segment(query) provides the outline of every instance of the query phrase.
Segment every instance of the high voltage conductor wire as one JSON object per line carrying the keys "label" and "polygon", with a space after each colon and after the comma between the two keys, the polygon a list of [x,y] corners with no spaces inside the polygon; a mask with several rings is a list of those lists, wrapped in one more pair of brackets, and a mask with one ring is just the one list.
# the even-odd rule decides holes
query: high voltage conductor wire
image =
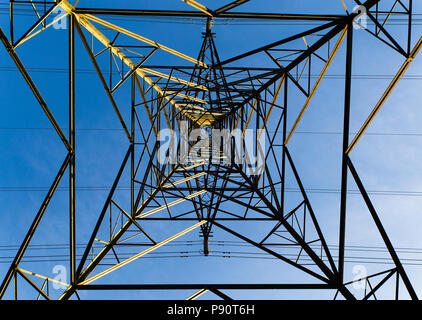
{"label": "high voltage conductor wire", "polygon": [[[422,197],[422,192],[418,191],[385,190],[369,190],[366,192],[370,195],[389,196],[416,197]],[[50,187],[36,186],[14,186],[16,187],[8,186],[0,187],[0,192],[34,192],[38,191],[41,192],[48,191]],[[341,189],[315,188],[308,188],[304,190],[308,193],[321,194],[337,194],[341,193]],[[107,191],[111,189],[111,187],[103,186],[80,186],[75,188],[78,192],[84,192]],[[285,192],[292,193],[301,193],[301,190],[298,188],[285,188]],[[121,186],[116,188],[116,190],[124,191],[131,190],[131,186]],[[357,190],[348,190],[347,194],[354,195],[359,195],[361,191]],[[69,187],[57,187],[57,192],[64,192],[69,191]],[[279,191],[282,189],[277,187],[276,190]]]}
{"label": "high voltage conductor wire", "polygon": [[[185,246],[177,251],[152,252],[151,256],[143,258],[163,259],[168,258],[186,258],[203,257],[203,252],[200,250],[185,250],[186,246],[202,246],[202,241],[176,241],[165,246]],[[228,249],[223,250],[211,250],[210,256],[221,258],[230,258],[257,259],[266,260],[271,259],[276,260],[277,258],[269,256],[267,253],[260,252],[240,251],[235,251]],[[68,261],[67,254],[57,254],[46,255],[26,255],[23,262],[31,263],[44,262],[64,262]],[[389,257],[359,256],[346,256],[346,262],[353,263],[384,264],[394,264]],[[371,246],[346,246],[346,251],[355,251],[373,254],[375,252],[384,253],[388,253],[387,248]],[[50,244],[48,245],[30,245],[27,250],[64,250],[68,249],[68,245],[62,244]],[[216,247],[220,247],[224,246],[231,247],[247,247],[251,248],[251,246],[240,241],[225,241],[219,240],[210,244]],[[397,248],[396,252],[400,253],[418,255],[422,254],[422,249],[412,248]],[[404,265],[421,265],[422,259],[406,257],[402,259]],[[138,252],[122,252],[118,254],[118,258],[126,258]],[[17,250],[18,246],[6,245],[2,245],[0,250]],[[285,249],[297,249],[297,246],[286,246],[274,244],[270,247],[282,247]],[[11,259],[14,257],[4,256],[0,256],[0,263],[10,263],[11,260],[1,261],[5,259]],[[297,257],[297,254],[289,253],[281,253],[287,257]],[[307,257],[301,257],[300,261],[313,261]],[[329,248],[334,250],[339,247],[335,245],[328,245]],[[104,260],[115,260],[115,257],[105,257]],[[312,248],[317,249],[320,247],[312,244]],[[77,245],[77,248],[84,248],[84,245]],[[336,260],[336,256],[332,256]]]}
{"label": "high voltage conductor wire", "polygon": [[[0,131],[50,131],[54,130],[53,128],[43,127],[0,127]],[[364,135],[373,136],[409,136],[422,137],[422,133],[416,133],[390,132],[392,133],[384,132],[369,132]],[[342,132],[326,131],[296,131],[295,134],[314,135],[342,135]],[[79,132],[83,131],[84,132],[96,131],[99,132],[105,131],[116,132],[123,132],[123,129],[119,128],[77,128],[76,131]],[[268,133],[276,133],[273,131],[269,130]],[[68,128],[63,127],[63,130],[68,130]],[[349,135],[355,135],[358,133],[352,133]]]}
{"label": "high voltage conductor wire", "polygon": [[[348,245],[344,247],[349,251],[377,252],[382,253],[388,253],[388,249],[384,247],[378,246]],[[27,250],[68,250],[69,246],[68,244],[30,244]],[[247,247],[251,248],[251,245],[241,241],[225,240],[217,240],[215,241],[210,241],[210,245],[218,247],[230,246],[231,247]],[[170,243],[166,244],[166,246],[203,246],[203,240],[175,240]],[[422,254],[422,248],[408,247],[397,247],[395,252],[406,253]],[[296,249],[300,247],[299,245],[287,245],[275,243],[268,243],[267,246],[288,249]],[[0,245],[0,251],[11,251],[20,249],[18,245]],[[338,245],[331,245],[327,245],[329,249],[334,250],[338,249]],[[312,244],[308,247],[315,249],[320,249],[319,245]],[[83,244],[77,244],[76,247],[84,249],[87,246]],[[138,243],[135,245],[149,246],[150,243],[143,242],[145,243]]]}
{"label": "high voltage conductor wire", "polygon": [[[208,257],[229,258],[254,259],[263,260],[278,260],[278,257],[269,256],[265,253],[247,252],[234,252],[228,251],[220,252],[211,250]],[[160,252],[149,253],[149,255],[143,257],[143,259],[157,259],[180,258],[185,258],[204,257],[201,250],[197,251],[182,251],[166,252],[158,253]],[[345,262],[350,263],[382,264],[395,264],[390,258],[382,257],[377,258],[360,256],[345,256]],[[23,258],[22,262],[26,263],[59,262],[67,262],[69,259],[63,259],[69,255],[64,255],[36,256],[27,256]],[[422,259],[401,258],[403,265],[415,265],[419,266],[422,265]],[[123,259],[131,257],[136,252],[130,253],[118,254],[118,257]],[[10,259],[5,261],[0,261],[0,263],[11,263],[13,257],[0,257],[0,259]],[[312,262],[313,260],[307,257],[302,256],[298,261],[307,261]],[[283,254],[283,256],[296,258],[298,254]],[[102,261],[111,260],[116,261],[115,257],[104,257]],[[336,257],[332,258],[337,261]],[[83,255],[77,255],[80,257]],[[261,255],[267,255],[265,257]]]}
{"label": "high voltage conductor wire", "polygon": [[[270,19],[271,23],[269,22],[264,23],[255,21],[257,20],[252,18],[238,20],[240,19],[224,18],[214,18],[214,25],[236,25],[243,26],[241,25],[254,26],[273,26],[277,25],[284,26],[290,26],[295,25],[308,26],[317,25],[317,23],[296,21],[282,22],[276,22],[276,19]],[[137,17],[130,18],[116,17],[108,17],[107,20],[116,21],[146,22],[162,23],[169,24],[167,23],[194,25],[204,25],[204,18],[169,17],[164,18],[160,17],[148,18],[149,19]],[[35,13],[31,7],[27,9],[15,7],[20,4],[15,4],[14,9],[14,15],[34,17]],[[390,17],[387,22],[387,25],[407,25],[408,18],[392,18]],[[4,8],[0,8],[0,15],[9,15],[9,3],[0,3],[0,5],[8,6]],[[422,25],[422,19],[413,19],[412,24],[415,25]],[[421,16],[422,14],[413,14],[412,17]],[[249,22],[243,22],[245,21],[251,21]]]}
{"label": "high voltage conductor wire", "polygon": [[[352,75],[352,79],[363,80],[390,80],[394,78],[394,75],[384,75],[369,74],[365,75]],[[68,70],[63,68],[41,67],[27,67],[26,70],[33,72],[42,72],[66,74],[68,73]],[[330,75],[328,74],[323,77],[327,79],[339,80],[343,80],[345,77],[345,75],[338,74],[334,74]],[[88,74],[97,75],[96,71],[92,69],[76,69],[75,72],[81,74]],[[420,75],[404,75],[401,79],[410,80],[422,80],[422,74]],[[14,67],[0,66],[0,72],[14,72],[19,70]],[[309,76],[312,78],[317,78],[320,76],[317,74]],[[226,77],[228,78],[243,78],[239,76],[233,77]],[[105,71],[102,73],[108,74],[111,72]],[[308,77],[308,75],[304,73],[303,77]],[[114,71],[114,73],[118,74],[118,71]]]}

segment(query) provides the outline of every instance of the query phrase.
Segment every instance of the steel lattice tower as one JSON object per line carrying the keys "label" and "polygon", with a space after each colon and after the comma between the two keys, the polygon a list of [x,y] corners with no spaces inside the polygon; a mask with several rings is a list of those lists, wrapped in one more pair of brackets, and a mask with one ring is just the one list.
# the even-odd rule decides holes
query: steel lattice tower
{"label": "steel lattice tower", "polygon": [[[355,299],[349,288],[353,283],[344,280],[348,178],[356,183],[378,232],[381,236],[394,264],[393,268],[360,279],[368,282],[377,277],[364,299],[373,298],[390,278],[396,277],[395,293],[401,283],[413,300],[417,296],[349,155],[422,46],[422,37],[415,46],[412,40],[412,1],[355,0],[361,11],[338,15],[327,15],[239,12],[246,0],[238,0],[218,9],[211,9],[193,0],[182,0],[191,7],[188,11],[81,8],[63,0],[49,1],[19,1],[33,6],[38,16],[38,21],[17,39],[14,30],[16,1],[10,1],[10,37],[0,29],[1,41],[26,81],[68,152],[1,286],[0,297],[19,297],[18,278],[33,286],[35,295],[50,299],[47,288],[54,279],[22,268],[21,261],[62,177],[69,175],[70,282],[60,298],[69,299],[82,290],[193,290],[192,300],[208,290],[223,299],[231,299],[226,290],[334,289],[338,298]],[[199,231],[204,256],[209,255],[211,238],[215,229],[226,232],[258,250],[299,270],[315,279],[312,283],[233,284],[223,283],[145,284],[141,278],[135,283],[98,284],[97,280],[194,230]],[[75,65],[75,38],[83,44],[127,137],[127,151],[96,223],[81,258],[77,259],[76,247],[75,190],[76,186],[75,167]],[[339,220],[339,245],[336,260],[326,241],[318,219],[318,212],[314,212],[288,147],[289,141],[341,45],[346,47],[341,197]],[[63,131],[18,56],[19,46],[50,26],[46,21],[58,7],[65,11],[69,21],[69,134]],[[372,25],[366,30],[404,58],[403,65],[354,139],[349,141],[350,106],[351,102],[353,29],[363,9]],[[211,150],[217,161],[195,160],[194,153],[189,153],[195,146],[194,142],[186,141],[188,156],[182,159],[182,140],[174,156],[175,163],[160,163],[160,131],[169,128],[181,136],[199,128],[207,136],[211,130],[238,130],[244,138],[247,129],[253,129],[257,137],[266,137],[265,165],[259,175],[251,175],[248,165],[224,161],[223,146]],[[214,39],[213,21],[218,19],[256,19],[262,21],[313,21],[318,26],[222,61]],[[162,44],[159,39],[151,40],[108,21],[102,16],[164,17],[206,18],[200,51],[195,59]],[[385,26],[388,16],[399,14],[407,19],[408,39],[395,39]],[[288,126],[286,116],[291,92],[304,96],[306,100],[292,128]],[[286,205],[285,176],[289,169],[300,191],[300,197],[295,204]],[[115,96],[123,87],[130,87],[131,115],[128,121],[123,114]],[[129,203],[122,203],[115,191],[127,173],[130,177]],[[169,230],[179,230],[170,236],[162,238],[150,234],[147,224],[156,221]],[[268,229],[264,236],[243,233],[240,225],[253,225],[259,222],[267,222]],[[147,65],[149,59],[159,54],[165,54],[184,63],[176,65]],[[123,260],[117,253],[123,241],[139,252]],[[251,62],[257,55],[271,67],[260,67]],[[115,257],[114,263],[105,267],[101,263],[109,254]],[[172,229],[178,221],[191,224],[183,230]],[[114,67],[121,77],[108,79],[105,70],[112,72]],[[293,246],[297,249],[292,257],[284,251],[283,246]],[[319,74],[317,79],[312,79],[310,70]],[[95,53],[93,42],[102,49]],[[171,209],[180,204],[183,209],[175,211]],[[278,240],[279,248],[270,245]]]}

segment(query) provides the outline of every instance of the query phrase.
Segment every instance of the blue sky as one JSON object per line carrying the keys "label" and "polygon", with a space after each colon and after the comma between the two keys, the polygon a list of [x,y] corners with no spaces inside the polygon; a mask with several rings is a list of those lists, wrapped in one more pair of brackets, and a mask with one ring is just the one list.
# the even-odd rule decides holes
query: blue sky
{"label": "blue sky", "polygon": [[[0,257],[12,257],[26,232],[66,154],[64,146],[52,130],[31,128],[50,128],[48,121],[19,73],[9,69],[15,66],[3,47],[0,51],[1,105],[4,113],[0,120],[0,145],[2,149],[0,160],[0,243],[1,249]],[[80,187],[101,187],[90,191],[77,190],[77,244],[85,244],[128,146],[125,135],[96,75],[81,42],[77,39],[77,69],[86,71],[77,73],[77,183]],[[305,187],[311,189],[340,189],[340,157],[342,136],[337,134],[306,134],[302,132],[342,132],[344,80],[340,79],[328,78],[323,81],[289,145],[290,150]],[[207,257],[183,259],[143,258],[102,279],[97,283],[129,282],[154,283],[245,282],[306,282],[310,278],[278,261]],[[422,192],[420,163],[422,156],[419,146],[421,135],[366,135],[358,144],[351,156],[367,190]],[[48,29],[16,50],[61,126],[68,128],[67,75],[67,30]],[[357,131],[402,63],[404,59],[364,31],[355,31],[353,70],[354,75],[383,75],[385,79],[370,80],[359,77],[353,82],[351,132]],[[420,80],[403,79],[373,122],[367,133],[419,134],[422,114],[420,107],[421,89]],[[371,195],[372,200],[396,248],[422,248],[422,241],[419,235],[421,194],[417,196]],[[260,25],[241,25],[217,21],[214,30],[221,60],[312,27],[308,25],[287,24],[266,26]],[[186,54],[195,57],[200,48],[202,27],[201,21],[132,21],[115,19],[110,21]],[[68,200],[66,191],[59,191],[55,195],[32,242],[37,245],[64,244],[68,241]],[[347,246],[383,246],[360,195],[348,195]],[[324,6],[315,5],[315,1],[285,1],[268,0],[250,2],[238,11],[341,14],[344,10],[339,0],[324,1]],[[329,245],[337,245],[340,194],[312,193],[308,194]],[[226,292],[235,298],[331,298],[333,291],[319,292],[234,292]],[[173,292],[122,292],[118,295],[105,293],[94,296],[81,291],[81,298],[182,298],[194,293],[190,291]],[[181,1],[162,1],[120,1],[119,7],[189,10],[188,6]],[[52,268],[59,263],[68,266],[66,262],[49,261],[42,263],[26,263],[21,267],[53,278]],[[327,74],[344,75],[345,48],[344,43]],[[289,99],[289,129],[304,102],[304,98],[291,95]],[[421,265],[405,267],[418,293],[422,294]],[[370,273],[393,266],[379,264],[347,263],[346,279],[353,279],[352,268],[357,264],[364,264]],[[29,249],[27,255],[63,255],[68,251],[43,247]],[[128,119],[130,108],[130,97],[126,86],[118,98],[124,116]],[[345,256],[386,257],[387,253],[347,251]],[[422,62],[419,56],[409,68],[407,75],[421,75]],[[173,233],[157,224],[150,228],[164,237]],[[8,35],[8,15],[0,14],[0,26]],[[81,0],[78,7],[98,7],[98,1]],[[215,228],[214,240],[234,240]],[[202,1],[214,9],[224,5],[228,1]],[[198,241],[198,230],[179,239]],[[421,34],[420,26],[416,25],[413,34],[413,45]],[[0,279],[6,272],[9,264],[0,262]],[[244,232],[261,232],[261,225],[248,227]],[[169,63],[174,58],[163,55],[156,63]],[[420,259],[422,254],[403,254],[402,258]],[[128,190],[119,190],[119,199],[128,199]],[[403,26],[390,26],[395,34],[403,33]],[[114,7],[114,1],[101,1],[101,7]],[[32,289],[24,290],[24,298],[34,297]],[[422,4],[415,3],[414,13],[422,13]],[[40,72],[35,68],[55,68],[55,72]],[[173,232],[190,225],[180,222]],[[293,204],[296,194],[288,193],[287,197]],[[68,187],[66,175],[59,187]],[[212,250],[227,250],[214,243]],[[212,294],[205,294],[202,298],[213,298]],[[356,186],[350,182],[350,189],[357,190]],[[348,8],[352,8],[352,1],[347,1]],[[61,291],[55,290],[52,295],[59,295]],[[15,187],[28,189],[11,191]],[[44,187],[34,192],[33,187]]]}

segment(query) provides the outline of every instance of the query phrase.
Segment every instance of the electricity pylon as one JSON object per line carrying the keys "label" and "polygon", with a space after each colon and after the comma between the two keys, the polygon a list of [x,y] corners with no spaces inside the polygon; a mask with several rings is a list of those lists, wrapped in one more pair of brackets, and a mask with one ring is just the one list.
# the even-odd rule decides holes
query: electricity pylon
{"label": "electricity pylon", "polygon": [[[208,290],[223,299],[231,299],[226,290],[250,290],[333,289],[337,298],[356,299],[349,288],[357,281],[368,283],[370,287],[363,299],[374,298],[390,279],[395,275],[394,291],[397,299],[401,283],[411,299],[418,299],[414,289],[349,156],[374,117],[421,48],[422,40],[412,47],[412,1],[356,0],[359,9],[342,15],[327,15],[239,12],[232,11],[249,0],[238,0],[218,9],[211,9],[193,0],[183,1],[192,7],[189,11],[83,8],[74,6],[65,0],[53,3],[27,1],[33,8],[38,20],[19,38],[15,39],[15,2],[10,2],[10,37],[0,29],[2,43],[20,71],[64,145],[68,153],[29,230],[1,286],[0,297],[19,297],[18,277],[33,287],[35,296],[49,298],[48,285],[58,280],[21,268],[21,264],[33,236],[63,176],[69,173],[69,260],[70,280],[59,299],[69,299],[84,290],[199,290],[188,299],[194,299]],[[99,279],[195,230],[199,230],[203,248],[201,253],[208,257],[214,228],[223,231],[270,257],[278,259],[313,278],[312,283],[222,284],[211,283],[145,284],[140,274],[138,283],[100,284]],[[94,67],[126,135],[128,147],[119,170],[80,259],[76,252],[76,235],[75,112],[75,38],[80,39]],[[339,219],[339,245],[336,259],[328,245],[318,218],[318,213],[314,211],[288,148],[289,141],[341,46],[346,47],[341,195]],[[36,36],[58,21],[46,22],[57,8],[61,8],[68,19],[69,57],[69,134],[63,132],[20,59],[16,50],[26,41],[36,41]],[[361,27],[404,58],[403,65],[354,139],[349,141],[350,104],[351,100],[353,29]],[[347,282],[344,277],[348,180],[350,176],[357,186],[394,265],[390,269]],[[220,60],[219,49],[214,41],[213,22],[227,18],[288,21],[313,21],[317,26],[226,60]],[[190,56],[107,21],[101,16],[138,16],[203,18],[206,24],[202,34],[202,46],[196,58]],[[404,15],[408,22],[408,35],[403,44],[389,33],[386,23],[391,15]],[[305,97],[305,102],[292,127],[287,127],[287,110],[292,93]],[[251,129],[255,140],[266,139],[265,148],[255,147],[252,153],[235,143],[237,137],[245,138]],[[124,116],[115,95],[124,88],[130,88],[131,113],[129,121]],[[181,221],[190,225],[167,236],[153,235],[148,229],[149,223],[158,222],[167,230],[176,230],[175,224]],[[118,197],[115,192],[126,174],[130,179],[129,202]],[[173,148],[162,154],[162,129],[171,131],[170,141],[180,138]],[[300,196],[294,199],[286,197],[287,171],[300,191]],[[184,63],[167,65],[147,65],[148,61],[159,55],[170,57]],[[242,225],[252,225],[265,221],[267,229],[264,233],[244,234]],[[121,248],[128,245],[137,250],[136,254],[123,258],[118,254]],[[249,159],[254,153],[264,161],[262,166]],[[358,26],[363,16],[368,20],[371,26]],[[198,147],[198,140],[208,141],[207,148]],[[102,263],[109,256],[113,257],[112,265]],[[216,140],[212,134],[213,130],[222,133]],[[316,80],[311,77],[311,71],[320,73]],[[202,136],[188,137],[194,132],[200,132]],[[258,56],[263,65],[255,64]],[[111,75],[106,79],[105,70]]]}

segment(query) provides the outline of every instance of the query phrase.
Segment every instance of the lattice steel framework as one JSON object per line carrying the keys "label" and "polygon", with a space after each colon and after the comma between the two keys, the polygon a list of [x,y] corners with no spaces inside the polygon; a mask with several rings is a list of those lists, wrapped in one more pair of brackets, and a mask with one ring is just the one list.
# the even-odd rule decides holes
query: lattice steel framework
{"label": "lattice steel framework", "polygon": [[[10,37],[0,29],[1,41],[23,76],[64,145],[68,153],[29,230],[1,286],[0,298],[14,285],[14,297],[18,298],[17,278],[22,278],[34,288],[37,295],[49,299],[47,285],[57,280],[20,268],[22,258],[63,176],[69,173],[70,282],[60,299],[69,299],[80,290],[137,290],[154,289],[177,290],[199,290],[188,299],[194,299],[209,290],[221,298],[230,299],[225,290],[248,289],[333,289],[346,299],[355,299],[348,287],[353,283],[344,281],[347,181],[351,177],[357,185],[394,264],[393,268],[359,279],[368,282],[371,288],[363,299],[373,298],[390,277],[396,276],[395,292],[398,299],[399,283],[403,284],[412,300],[418,298],[407,275],[349,156],[359,139],[421,48],[422,39],[412,46],[412,0],[402,1],[369,0],[363,3],[357,0],[356,4],[365,7],[371,25],[366,31],[403,56],[404,64],[354,139],[349,141],[352,70],[353,26],[360,12],[348,12],[344,15],[327,15],[235,12],[231,11],[249,0],[238,0],[214,11],[193,0],[184,0],[190,11],[79,8],[64,0],[49,1],[10,1]],[[286,263],[316,278],[314,283],[232,284],[95,284],[94,281],[195,229],[199,229],[203,243],[203,255],[209,255],[209,241],[213,228],[219,228],[261,251]],[[128,149],[81,259],[76,258],[75,205],[75,36],[80,38],[127,136]],[[326,241],[288,148],[289,141],[341,45],[346,45],[343,143],[338,258],[336,262]],[[183,163],[177,153],[177,163],[163,165],[158,162],[159,142],[158,136],[161,129],[169,128],[179,133],[182,129],[182,122],[188,123],[187,131],[197,128],[234,130],[263,129],[268,142],[265,152],[266,167],[260,176],[249,176],[247,166],[233,163],[199,161]],[[69,20],[69,134],[63,132],[17,54],[18,47],[52,25],[47,19],[58,6],[65,10]],[[220,60],[212,29],[212,21],[221,18],[289,21],[293,20],[318,22],[318,26],[224,61]],[[159,43],[104,20],[102,16],[204,17],[208,21],[203,34],[203,44],[197,57],[193,58]],[[17,39],[14,30],[14,6],[19,3],[31,5],[38,18],[36,23]],[[165,239],[159,239],[148,232],[144,222],[157,221],[171,227],[177,220],[191,222],[191,226]],[[306,101],[292,128],[287,127],[288,92],[294,90],[306,97]],[[228,226],[229,222],[253,224],[259,221],[271,222],[272,226],[262,238],[242,234],[242,229],[235,230]],[[301,198],[292,209],[285,205],[285,171],[291,170],[300,189]],[[407,19],[408,36],[405,40],[393,38],[385,24],[392,15],[401,15]],[[121,114],[115,95],[122,86],[130,86],[132,106],[130,124]],[[130,171],[130,204],[122,203],[114,194],[126,169]],[[148,59],[159,54],[173,56],[186,64],[147,66]],[[117,248],[125,242],[140,250],[137,254],[123,260],[118,255]],[[251,64],[250,59],[258,55],[273,67],[259,67]],[[99,266],[108,254],[115,255],[115,263],[107,268]],[[119,79],[107,78],[103,71],[118,68]],[[298,248],[293,257],[283,252],[283,245]],[[89,256],[95,245],[102,247],[94,256]],[[94,51],[93,41],[103,46],[99,52]],[[184,210],[172,211],[172,207],[182,203]],[[104,241],[102,228],[109,230],[108,239]],[[276,238],[281,250],[270,245]],[[320,74],[316,80],[312,78],[310,70]],[[39,286],[35,278],[41,278],[44,282]],[[146,242],[137,246],[140,237]],[[381,279],[370,285],[375,276]],[[110,60],[107,66],[102,65],[105,60]]]}

